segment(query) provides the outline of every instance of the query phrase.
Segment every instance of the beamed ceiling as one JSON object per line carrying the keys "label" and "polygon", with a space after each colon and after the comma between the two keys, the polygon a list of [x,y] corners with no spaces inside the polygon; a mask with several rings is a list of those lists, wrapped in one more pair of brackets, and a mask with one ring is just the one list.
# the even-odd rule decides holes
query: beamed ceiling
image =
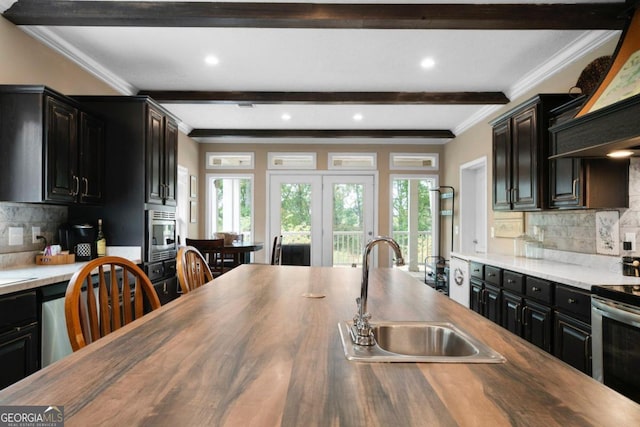
{"label": "beamed ceiling", "polygon": [[[377,2],[288,2],[62,1],[44,0],[15,2],[0,0],[4,17],[57,50],[125,94],[149,95],[182,120],[182,128],[198,141],[246,141],[337,142],[344,138],[363,143],[374,142],[444,143],[576,59],[620,35],[633,2],[579,0],[569,5],[552,0],[515,4],[502,1],[479,5],[467,0],[445,3],[406,1],[402,5]],[[432,67],[420,67],[424,59],[431,59]],[[215,58],[210,65],[204,62],[207,57]]]}

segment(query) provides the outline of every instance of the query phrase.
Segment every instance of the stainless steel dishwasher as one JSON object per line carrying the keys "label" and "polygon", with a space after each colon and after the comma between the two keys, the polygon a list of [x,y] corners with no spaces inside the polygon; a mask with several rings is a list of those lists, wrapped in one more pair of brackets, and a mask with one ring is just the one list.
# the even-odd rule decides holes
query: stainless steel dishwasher
{"label": "stainless steel dishwasher", "polygon": [[68,337],[65,318],[64,305],[64,297],[68,282],[63,282],[41,288],[42,301],[41,324],[41,367],[45,367],[66,356],[72,353],[72,349]]}

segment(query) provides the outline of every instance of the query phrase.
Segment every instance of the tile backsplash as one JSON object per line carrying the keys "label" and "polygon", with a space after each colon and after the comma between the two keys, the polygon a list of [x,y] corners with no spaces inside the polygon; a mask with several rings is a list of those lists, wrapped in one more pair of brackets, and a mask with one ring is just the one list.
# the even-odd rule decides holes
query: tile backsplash
{"label": "tile backsplash", "polygon": [[[57,233],[58,227],[67,221],[68,213],[67,207],[61,206],[4,202],[0,202],[0,268],[31,264],[35,263],[35,255],[44,247],[44,242],[32,243],[32,227],[40,227],[40,235],[44,236],[49,243],[57,243]],[[11,228],[22,228],[22,244],[16,245],[9,245],[9,232]]]}
{"label": "tile backsplash", "polygon": [[[585,254],[596,254],[596,210],[562,210],[558,211],[531,212],[525,214],[526,232],[530,235],[534,235],[534,226],[543,230],[543,245],[545,249],[574,252]],[[620,255],[623,255],[622,242],[626,233],[633,233],[636,241],[640,235],[640,158],[632,158],[629,171],[629,209],[618,209],[619,217]],[[640,253],[640,246],[637,246],[635,253]],[[613,187],[610,191],[617,191]]]}

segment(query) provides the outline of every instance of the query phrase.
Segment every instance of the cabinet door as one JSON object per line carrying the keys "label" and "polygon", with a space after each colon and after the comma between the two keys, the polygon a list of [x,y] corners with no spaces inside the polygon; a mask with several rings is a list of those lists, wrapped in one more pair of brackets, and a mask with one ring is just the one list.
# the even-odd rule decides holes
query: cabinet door
{"label": "cabinet door", "polygon": [[591,345],[591,333],[590,326],[564,314],[557,311],[555,312],[554,343],[553,354],[561,360],[588,375],[592,374]]}
{"label": "cabinet door", "polygon": [[493,131],[493,210],[507,210],[511,209],[511,132],[510,121],[507,120],[494,126]]}
{"label": "cabinet door", "polygon": [[501,293],[500,289],[495,288],[491,286],[485,286],[484,293],[484,316],[489,319],[495,323],[500,325],[501,299]]}
{"label": "cabinet door", "polygon": [[538,141],[536,105],[514,116],[512,120],[512,145],[513,155],[512,159],[513,198],[512,200],[514,209],[527,209],[539,207],[538,190],[538,163],[540,160],[538,154],[539,146]]}
{"label": "cabinet door", "polygon": [[164,203],[168,205],[175,206],[177,203],[176,193],[177,183],[177,157],[178,135],[178,128],[176,124],[166,119],[165,140],[165,171],[164,182],[165,188],[164,199]]}
{"label": "cabinet door", "polygon": [[159,299],[162,305],[166,304],[177,298],[179,296],[178,291],[178,284],[177,277],[172,277],[153,284]]}
{"label": "cabinet door", "polygon": [[561,158],[549,161],[550,169],[550,178],[549,199],[548,201],[549,207],[557,208],[564,207],[575,207],[580,206],[581,184],[580,180],[581,172],[581,159],[573,158]]}
{"label": "cabinet door", "polygon": [[470,300],[470,309],[480,314],[483,314],[482,305],[483,290],[483,286],[481,283],[473,282],[473,280],[470,284],[470,293],[471,291]]}
{"label": "cabinet door", "polygon": [[552,350],[552,333],[553,329],[552,318],[552,308],[537,304],[525,299],[525,306],[523,310],[523,335],[525,339],[542,349],[550,353]]}
{"label": "cabinet door", "polygon": [[147,177],[146,190],[146,201],[149,203],[162,203],[164,192],[164,145],[164,115],[149,107],[147,117],[147,124],[146,145],[147,149],[146,156],[146,173]]}
{"label": "cabinet door", "polygon": [[102,201],[102,197],[104,185],[104,123],[95,117],[85,113],[80,113],[79,167],[80,185],[79,203],[97,204]]}
{"label": "cabinet door", "polygon": [[37,322],[28,325],[0,335],[0,389],[8,386],[22,379],[36,371],[38,368],[38,348],[39,344],[38,333],[39,326]]}
{"label": "cabinet door", "polygon": [[504,291],[502,302],[501,326],[513,333],[519,336],[522,336],[521,312],[523,304],[523,300],[521,296],[505,292]]}
{"label": "cabinet door", "polygon": [[46,190],[45,201],[74,202],[80,189],[80,183],[78,172],[77,117],[78,113],[76,109],[51,97],[45,97],[46,119],[46,150],[47,154],[46,173]]}

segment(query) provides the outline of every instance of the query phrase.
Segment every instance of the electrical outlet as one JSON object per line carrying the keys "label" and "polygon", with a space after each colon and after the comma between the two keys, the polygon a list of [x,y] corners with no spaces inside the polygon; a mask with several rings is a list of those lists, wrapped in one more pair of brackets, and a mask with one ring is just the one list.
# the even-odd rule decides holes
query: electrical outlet
{"label": "electrical outlet", "polygon": [[492,227],[491,226],[490,231],[491,238],[495,238],[495,229],[496,228]]}
{"label": "electrical outlet", "polygon": [[21,227],[9,227],[9,234],[8,245],[13,246],[19,246],[23,245],[23,228]]}
{"label": "electrical outlet", "polygon": [[32,243],[39,243],[39,239],[36,237],[41,235],[41,231],[40,227],[34,227],[36,226],[32,227]]}
{"label": "electrical outlet", "polygon": [[636,234],[633,232],[629,232],[625,233],[625,241],[630,242],[631,242],[631,251],[635,251],[636,249]]}

